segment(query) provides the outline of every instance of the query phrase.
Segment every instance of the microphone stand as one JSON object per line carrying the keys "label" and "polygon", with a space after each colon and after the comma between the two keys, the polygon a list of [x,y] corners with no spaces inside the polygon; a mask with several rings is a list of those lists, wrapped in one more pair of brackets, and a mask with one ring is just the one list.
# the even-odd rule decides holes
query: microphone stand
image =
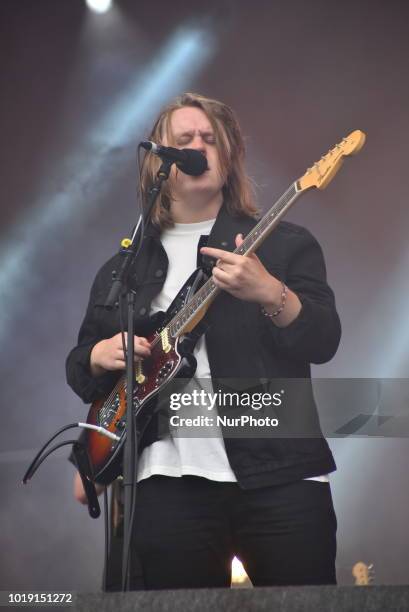
{"label": "microphone stand", "polygon": [[[124,512],[122,575],[122,591],[130,590],[131,562],[130,547],[132,527],[131,516],[136,485],[138,453],[138,433],[133,413],[133,406],[135,382],[134,351],[134,311],[135,291],[128,286],[129,273],[132,268],[143,245],[144,236],[140,234],[144,225],[142,212],[132,238],[131,244],[122,250],[123,258],[120,268],[113,282],[104,306],[111,310],[118,300],[122,289],[126,287],[127,293],[127,310],[128,330],[126,352],[126,377],[127,381],[126,396],[126,435],[123,456]],[[148,193],[144,219],[149,219],[153,207],[160,192],[163,181],[168,179],[173,160],[165,160],[161,165],[158,171],[156,180]]]}

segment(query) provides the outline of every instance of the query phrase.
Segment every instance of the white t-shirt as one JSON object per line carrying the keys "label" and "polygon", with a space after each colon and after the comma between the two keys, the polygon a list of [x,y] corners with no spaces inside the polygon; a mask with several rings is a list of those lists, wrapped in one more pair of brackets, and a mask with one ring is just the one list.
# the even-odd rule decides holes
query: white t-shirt
{"label": "white t-shirt", "polygon": [[[233,482],[237,480],[229,464],[220,428],[216,426],[206,433],[206,437],[196,438],[188,437],[168,436],[151,444],[142,451],[138,466],[138,481],[156,474],[178,477],[185,475],[193,475],[207,478],[211,480]],[[168,273],[162,290],[151,303],[151,313],[161,310],[166,311],[186,280],[196,268],[198,242],[201,235],[209,235],[215,219],[203,222],[188,224],[177,224],[172,228],[164,231],[161,236],[161,241],[169,260]],[[199,390],[204,387],[206,392],[213,392],[210,374],[210,370],[204,336],[201,336],[194,350],[194,355],[197,361],[197,369],[193,380],[189,387],[190,392],[194,387]],[[207,406],[195,407],[195,416],[199,414],[208,415]]]}
{"label": "white t-shirt", "polygon": [[[227,482],[237,482],[236,477],[229,464],[221,431],[216,424],[210,429],[206,427],[206,437],[196,438],[170,435],[153,443],[144,449],[138,463],[138,481],[154,475],[163,475],[175,477],[186,475],[193,475],[207,478],[211,480]],[[196,268],[198,242],[201,236],[210,234],[215,218],[204,222],[185,224],[178,224],[162,233],[161,241],[169,260],[168,273],[162,290],[151,303],[151,314],[160,310],[166,311],[186,280]],[[213,392],[204,334],[199,340],[194,350],[194,355],[197,361],[197,367],[195,375],[189,386],[189,391],[204,389],[208,394]],[[204,417],[209,414],[206,405],[195,409],[195,416],[202,413]],[[328,482],[328,476],[319,476],[312,479]],[[211,416],[215,415],[214,408]]]}

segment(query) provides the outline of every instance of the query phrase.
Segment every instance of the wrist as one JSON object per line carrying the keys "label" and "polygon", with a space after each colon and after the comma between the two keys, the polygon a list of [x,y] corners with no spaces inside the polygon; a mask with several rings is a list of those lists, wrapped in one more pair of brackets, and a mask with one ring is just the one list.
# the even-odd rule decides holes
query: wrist
{"label": "wrist", "polygon": [[277,281],[275,288],[274,294],[271,292],[271,299],[260,304],[262,312],[266,317],[273,319],[280,315],[284,311],[286,304],[288,293],[288,288],[283,281]]}
{"label": "wrist", "polygon": [[89,365],[91,373],[93,377],[98,377],[104,374],[107,371],[99,363],[99,350],[100,346],[103,341],[101,341],[94,345],[91,351],[89,361]]}
{"label": "wrist", "polygon": [[259,303],[262,309],[266,310],[268,312],[275,312],[281,305],[282,299],[281,295],[283,291],[283,282],[275,278],[270,275],[270,282],[264,284],[263,296]]}

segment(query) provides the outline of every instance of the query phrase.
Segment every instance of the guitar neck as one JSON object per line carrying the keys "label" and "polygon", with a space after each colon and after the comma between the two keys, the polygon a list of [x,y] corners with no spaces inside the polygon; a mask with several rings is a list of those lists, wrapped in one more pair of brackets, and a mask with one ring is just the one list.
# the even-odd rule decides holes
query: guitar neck
{"label": "guitar neck", "polygon": [[297,186],[297,182],[294,182],[288,189],[270,209],[246,237],[240,247],[236,248],[234,252],[245,256],[254,252],[261,245],[288,210],[297,200],[301,193]]}
{"label": "guitar neck", "polygon": [[[245,238],[242,244],[235,249],[234,253],[245,256],[254,252],[263,242],[302,193],[296,180],[269,210]],[[176,337],[193,330],[203,317],[212,302],[220,291],[211,277],[196,293],[192,298],[173,318],[167,326],[172,337]]]}

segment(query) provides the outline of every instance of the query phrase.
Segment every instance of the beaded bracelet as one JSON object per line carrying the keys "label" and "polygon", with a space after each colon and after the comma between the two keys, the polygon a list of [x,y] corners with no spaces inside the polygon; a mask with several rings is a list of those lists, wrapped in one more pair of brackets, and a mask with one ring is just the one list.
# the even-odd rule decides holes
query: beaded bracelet
{"label": "beaded bracelet", "polygon": [[263,306],[261,307],[262,313],[265,316],[271,319],[274,318],[280,314],[284,309],[286,302],[287,297],[288,289],[284,282],[281,282],[282,286],[281,300],[281,304],[279,308],[274,312],[272,313],[268,313]]}

